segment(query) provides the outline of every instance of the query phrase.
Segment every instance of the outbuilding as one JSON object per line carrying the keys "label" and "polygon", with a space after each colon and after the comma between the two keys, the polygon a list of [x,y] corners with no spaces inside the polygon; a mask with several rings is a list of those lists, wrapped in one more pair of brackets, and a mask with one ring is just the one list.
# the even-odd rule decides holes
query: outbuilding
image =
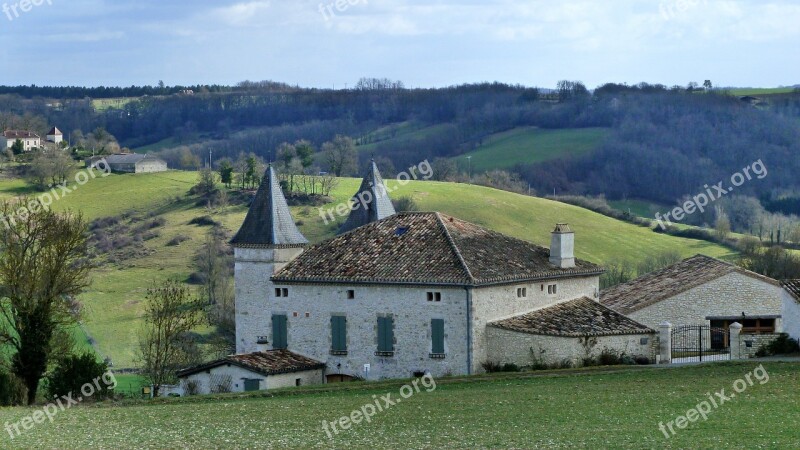
{"label": "outbuilding", "polygon": [[246,392],[306,385],[323,384],[325,363],[285,350],[269,350],[245,354],[231,355],[227,357],[177,372],[180,383],[180,395],[189,395],[234,392]]}

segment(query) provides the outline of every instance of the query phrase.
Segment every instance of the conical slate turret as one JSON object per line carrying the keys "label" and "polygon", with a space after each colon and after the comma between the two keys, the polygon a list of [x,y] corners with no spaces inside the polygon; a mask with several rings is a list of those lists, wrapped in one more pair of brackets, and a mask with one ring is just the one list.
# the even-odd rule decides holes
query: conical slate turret
{"label": "conical slate turret", "polygon": [[266,172],[241,228],[231,242],[235,247],[264,247],[287,246],[299,246],[307,244],[308,240],[301,234],[294,221],[274,170],[270,164]]}
{"label": "conical slate turret", "polygon": [[353,198],[354,203],[347,221],[343,224],[339,230],[339,234],[347,232],[372,222],[379,221],[396,213],[377,166],[373,160],[370,164],[369,168],[363,180],[360,188]]}

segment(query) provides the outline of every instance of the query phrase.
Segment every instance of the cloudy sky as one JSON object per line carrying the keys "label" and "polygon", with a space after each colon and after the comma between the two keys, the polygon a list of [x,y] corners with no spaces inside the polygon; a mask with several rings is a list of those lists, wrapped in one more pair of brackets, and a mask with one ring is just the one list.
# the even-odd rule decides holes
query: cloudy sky
{"label": "cloudy sky", "polygon": [[238,1],[220,0],[33,0],[42,5],[23,8],[22,0],[0,0],[0,84],[87,85],[178,84],[231,84],[244,80],[275,80],[305,86],[342,88],[364,76],[400,79],[408,86],[442,86],[467,82],[494,81],[551,87],[560,79],[581,80],[591,87],[607,82],[658,82],[670,85],[710,79],[718,86],[772,86],[800,84],[800,2],[785,0],[595,0],[587,1],[429,0],[338,0],[303,0]]}

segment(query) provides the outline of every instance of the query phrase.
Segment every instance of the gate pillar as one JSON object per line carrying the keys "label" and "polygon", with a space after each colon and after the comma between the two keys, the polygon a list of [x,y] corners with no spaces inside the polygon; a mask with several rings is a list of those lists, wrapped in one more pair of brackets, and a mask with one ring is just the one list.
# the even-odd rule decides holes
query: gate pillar
{"label": "gate pillar", "polygon": [[732,360],[742,359],[741,355],[740,342],[740,334],[743,327],[740,323],[736,322],[729,326],[730,334],[730,356]]}
{"label": "gate pillar", "polygon": [[668,322],[665,321],[659,325],[659,362],[662,364],[668,364],[671,362],[672,346],[672,325]]}

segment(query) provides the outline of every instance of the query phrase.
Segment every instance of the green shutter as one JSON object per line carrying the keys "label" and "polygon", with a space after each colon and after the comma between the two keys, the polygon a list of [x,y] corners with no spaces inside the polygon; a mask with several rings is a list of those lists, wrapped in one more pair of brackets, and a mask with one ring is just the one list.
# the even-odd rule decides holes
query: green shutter
{"label": "green shutter", "polygon": [[431,319],[432,345],[432,353],[437,354],[445,354],[444,343],[444,319]]}
{"label": "green shutter", "polygon": [[387,352],[394,351],[393,342],[393,319],[390,317],[378,317],[378,351]]}
{"label": "green shutter", "polygon": [[285,349],[288,347],[287,330],[287,315],[273,315],[272,318],[273,346],[272,344],[273,349]]}
{"label": "green shutter", "polygon": [[347,351],[346,334],[346,317],[342,316],[331,316],[331,329],[332,333],[331,342],[331,349],[334,351]]}

